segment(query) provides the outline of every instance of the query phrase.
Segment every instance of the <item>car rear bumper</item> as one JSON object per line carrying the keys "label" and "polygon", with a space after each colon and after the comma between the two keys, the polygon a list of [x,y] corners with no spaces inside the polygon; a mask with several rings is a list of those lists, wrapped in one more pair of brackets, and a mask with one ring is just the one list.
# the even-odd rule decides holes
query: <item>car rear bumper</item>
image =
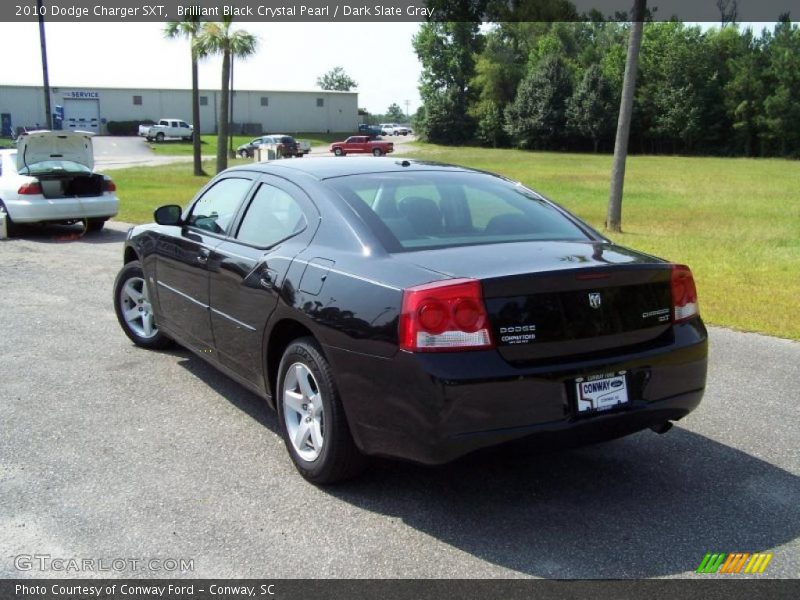
{"label": "car rear bumper", "polygon": [[[700,404],[705,386],[707,365],[707,334],[700,319],[675,327],[674,341],[669,346],[608,358],[517,368],[503,360],[497,351],[415,354],[400,352],[390,359],[367,357],[331,347],[326,348],[337,375],[337,382],[356,443],[366,454],[396,457],[427,464],[443,464],[475,450],[524,438],[549,446],[581,445],[614,438],[685,417]],[[612,372],[627,372],[630,404],[591,416],[577,416],[574,394],[576,377]]]}
{"label": "car rear bumper", "polygon": [[13,200],[6,203],[8,212],[12,220],[17,223],[27,223],[51,221],[61,221],[88,218],[112,217],[118,213],[119,201],[115,194],[105,194],[101,196],[82,198],[64,198],[54,199],[38,198]]}

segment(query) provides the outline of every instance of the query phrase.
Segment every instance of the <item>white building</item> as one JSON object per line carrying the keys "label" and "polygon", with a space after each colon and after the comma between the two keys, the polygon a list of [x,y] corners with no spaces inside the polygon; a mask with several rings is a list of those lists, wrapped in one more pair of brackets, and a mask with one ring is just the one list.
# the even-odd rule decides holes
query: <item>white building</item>
{"label": "white building", "polygon": [[[233,122],[238,126],[233,132],[239,134],[246,125],[248,134],[312,132],[349,132],[358,130],[358,96],[356,92],[312,91],[279,91],[235,90],[233,96]],[[51,87],[51,110],[55,113],[57,105],[63,107],[64,114],[63,129],[79,129],[106,135],[108,121],[137,121],[176,118],[192,123],[191,90],[179,89],[100,88],[96,87],[60,87]],[[46,126],[43,87],[0,85],[0,116],[5,127],[10,122],[12,128]],[[221,95],[218,90],[200,90],[200,116],[202,133],[214,133],[217,127],[219,104]]]}

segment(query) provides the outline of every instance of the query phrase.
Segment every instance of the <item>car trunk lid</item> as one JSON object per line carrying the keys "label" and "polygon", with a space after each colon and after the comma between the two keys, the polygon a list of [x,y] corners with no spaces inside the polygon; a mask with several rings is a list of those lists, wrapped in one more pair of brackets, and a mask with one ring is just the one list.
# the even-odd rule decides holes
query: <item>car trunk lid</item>
{"label": "car trunk lid", "polygon": [[18,171],[30,165],[47,161],[71,161],[85,166],[91,170],[94,166],[92,139],[92,134],[88,132],[72,131],[35,131],[21,137],[17,143],[18,152],[16,162]]}
{"label": "car trunk lid", "polygon": [[497,246],[495,252],[476,251],[474,246],[401,254],[401,260],[412,260],[447,276],[480,279],[495,344],[502,356],[511,363],[541,362],[571,356],[596,355],[626,347],[653,343],[669,335],[671,324],[671,265],[659,259],[607,243],[589,242],[527,242]]}

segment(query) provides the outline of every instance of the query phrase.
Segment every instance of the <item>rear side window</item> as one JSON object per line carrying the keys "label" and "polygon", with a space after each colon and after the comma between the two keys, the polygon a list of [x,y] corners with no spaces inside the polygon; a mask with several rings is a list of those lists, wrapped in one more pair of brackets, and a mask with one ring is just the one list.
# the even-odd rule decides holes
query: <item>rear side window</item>
{"label": "rear side window", "polygon": [[396,251],[533,240],[585,240],[589,237],[578,225],[550,204],[523,187],[494,176],[476,173],[430,172],[411,171],[403,173],[386,173],[349,176],[329,179],[325,183],[334,188],[370,226],[389,251]]}
{"label": "rear side window", "polygon": [[193,207],[188,222],[190,226],[203,230],[222,235],[228,234],[237,210],[252,184],[251,180],[239,178],[227,178],[219,181],[206,191]]}
{"label": "rear side window", "polygon": [[294,198],[286,192],[276,187],[266,184],[262,184],[256,193],[245,214],[236,237],[240,241],[260,247],[270,247],[302,230],[306,224],[306,220],[301,208]]}

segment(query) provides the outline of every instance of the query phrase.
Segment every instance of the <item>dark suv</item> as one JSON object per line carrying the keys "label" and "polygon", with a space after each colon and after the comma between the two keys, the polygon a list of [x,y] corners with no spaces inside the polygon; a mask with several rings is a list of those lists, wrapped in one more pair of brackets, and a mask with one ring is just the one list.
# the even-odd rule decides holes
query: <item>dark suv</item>
{"label": "dark suv", "polygon": [[253,157],[256,148],[263,144],[275,144],[278,152],[282,158],[297,157],[302,157],[303,153],[299,148],[295,139],[291,136],[280,134],[272,134],[255,138],[246,144],[241,145],[237,149],[237,154],[243,158],[249,158]]}

